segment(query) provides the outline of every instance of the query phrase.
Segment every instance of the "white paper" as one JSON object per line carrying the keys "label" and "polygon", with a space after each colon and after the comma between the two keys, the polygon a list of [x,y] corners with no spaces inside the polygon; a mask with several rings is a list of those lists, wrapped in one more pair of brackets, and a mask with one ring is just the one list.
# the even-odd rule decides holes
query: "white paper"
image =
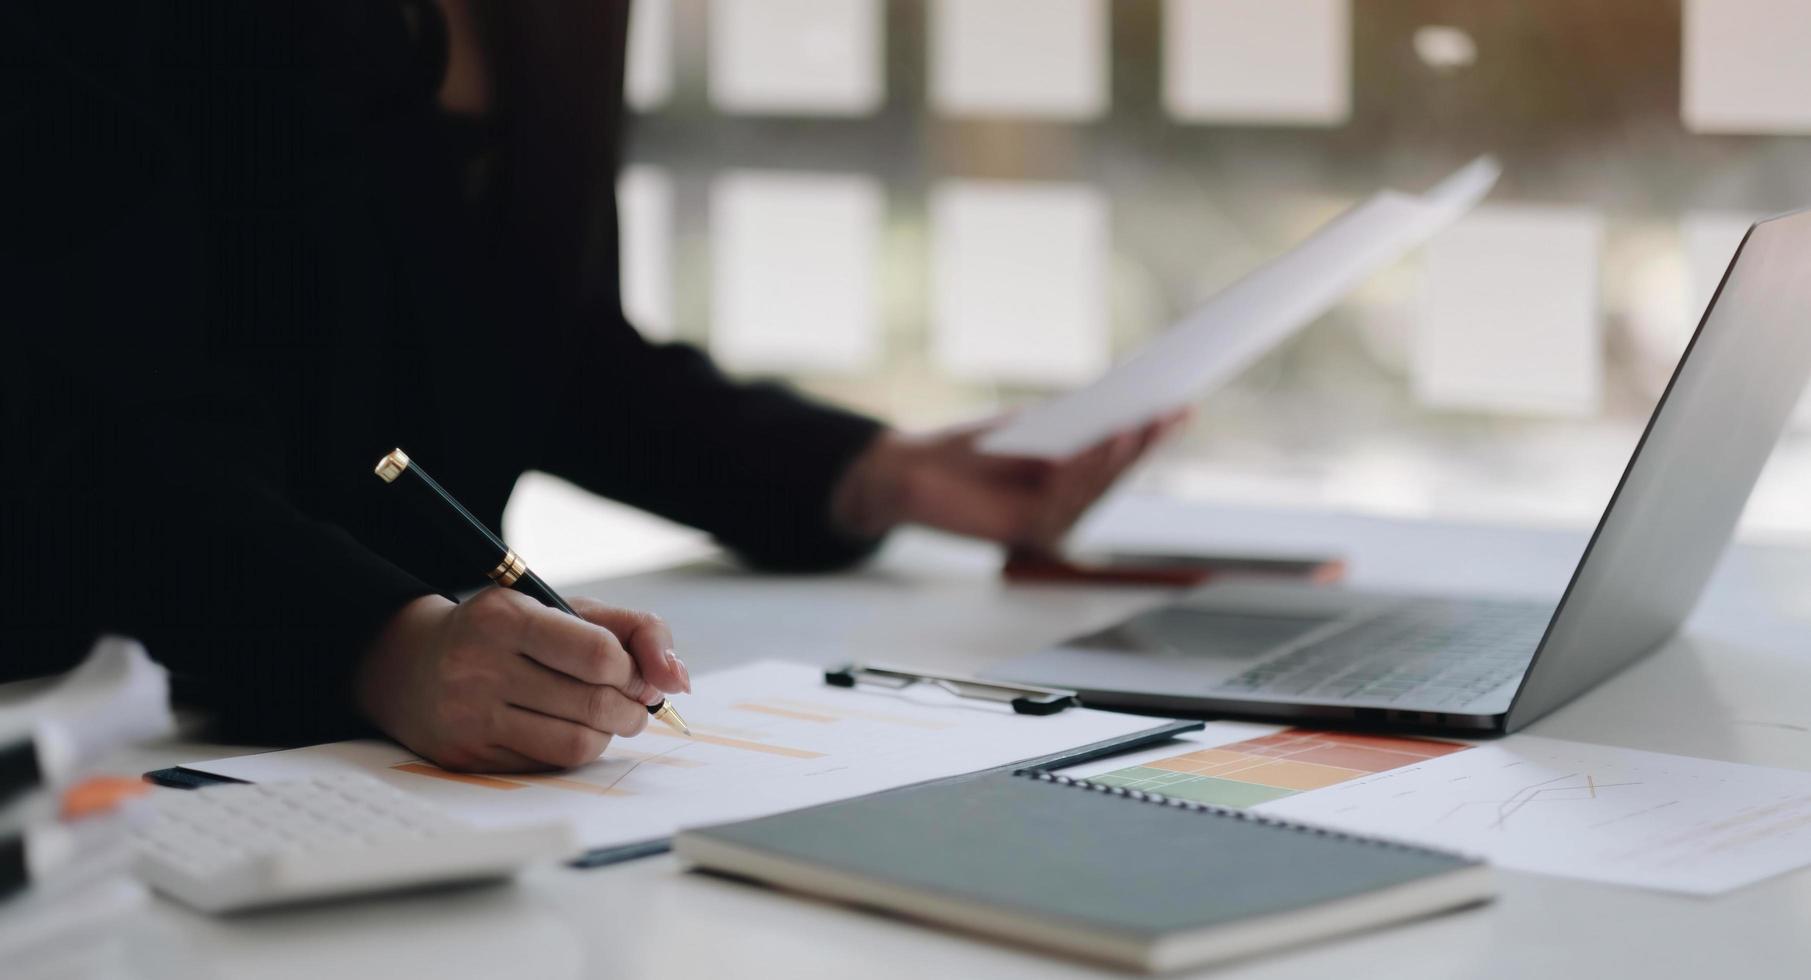
{"label": "white paper", "polygon": [[34,738],[39,762],[48,782],[59,785],[105,755],[121,747],[164,735],[174,730],[167,671],[149,658],[143,646],[135,640],[109,635],[99,639],[85,660],[39,697],[0,708],[0,744],[28,736]]}
{"label": "white paper", "polygon": [[1528,736],[1514,736],[1432,760],[1254,806],[1267,814],[1359,833],[1379,835],[1477,854],[1509,869],[1703,895],[1716,894],[1811,864],[1811,774]]}
{"label": "white paper", "polygon": [[930,194],[932,355],[941,370],[961,379],[1069,386],[1085,383],[1110,365],[1106,282],[1108,217],[1101,194],[1082,184],[953,180],[938,184]]}
{"label": "white paper", "polygon": [[713,105],[724,112],[757,114],[860,115],[878,109],[884,95],[881,0],[714,0],[710,7],[708,92]]}
{"label": "white paper", "polygon": [[1097,117],[1107,105],[1107,0],[938,0],[930,9],[930,101],[937,112],[961,116],[1005,116],[1073,119]]}
{"label": "white paper", "polygon": [[1412,375],[1416,397],[1425,405],[1441,408],[1543,416],[1584,416],[1597,412],[1603,392],[1598,272],[1603,222],[1597,211],[1573,207],[1512,205],[1480,207],[1434,238],[1427,248],[1416,329]]}
{"label": "white paper", "polygon": [[127,968],[122,956],[125,947],[139,953],[141,947],[124,939],[135,934],[135,925],[150,897],[144,886],[123,876],[93,884],[72,895],[45,896],[32,888],[7,900],[0,915],[0,959],[9,980],[76,980],[80,978],[118,978],[143,976],[140,970]]}
{"label": "white paper", "polygon": [[1043,717],[1014,715],[1006,705],[960,699],[923,685],[902,691],[827,687],[819,669],[799,664],[764,662],[698,677],[695,693],[677,702],[697,736],[688,740],[654,723],[639,737],[614,741],[597,763],[548,776],[465,776],[443,773],[391,742],[359,741],[187,764],[188,768],[254,782],[362,771],[429,800],[466,819],[487,826],[567,819],[585,847],[609,846],[668,836],[680,828],[755,817],[945,776],[1004,765],[1155,727],[1160,720],[1076,708]]}
{"label": "white paper", "polygon": [[1233,377],[1319,316],[1364,280],[1419,245],[1470,209],[1493,185],[1500,170],[1492,159],[1482,156],[1421,196],[1386,190],[1337,217],[1292,250],[1237,281],[1176,326],[1144,346],[1089,386],[1024,410],[980,440],[980,448],[990,453],[1051,458],[1069,456],[1116,432],[1133,427],[1201,396]]}
{"label": "white paper", "polygon": [[1171,115],[1187,122],[1332,126],[1343,124],[1351,115],[1351,0],[1167,0],[1164,11],[1164,102]]}
{"label": "white paper", "polygon": [[1686,0],[1683,13],[1681,115],[1687,129],[1701,133],[1769,134],[1811,134],[1811,103],[1803,95],[1811,86],[1811,7],[1800,0]]}

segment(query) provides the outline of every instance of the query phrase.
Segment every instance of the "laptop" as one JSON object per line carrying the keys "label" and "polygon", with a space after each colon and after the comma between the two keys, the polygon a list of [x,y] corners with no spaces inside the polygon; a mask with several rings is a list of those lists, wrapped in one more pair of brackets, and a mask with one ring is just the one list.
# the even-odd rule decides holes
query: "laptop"
{"label": "laptop", "polygon": [[1209,585],[1174,603],[992,668],[988,676],[1077,690],[1090,705],[1140,710],[1363,724],[1473,735],[1514,731],[1565,703],[1664,643],[1684,622],[1724,550],[1756,480],[1811,376],[1811,209],[1757,222],[1745,235],[1674,373],[1558,603],[1379,593],[1254,581]]}

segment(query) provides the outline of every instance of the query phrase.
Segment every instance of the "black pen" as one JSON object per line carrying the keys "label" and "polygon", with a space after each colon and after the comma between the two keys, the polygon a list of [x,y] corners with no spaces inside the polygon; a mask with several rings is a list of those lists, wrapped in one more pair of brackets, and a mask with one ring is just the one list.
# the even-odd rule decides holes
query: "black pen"
{"label": "black pen", "polygon": [[[444,489],[417,463],[413,462],[399,447],[385,455],[375,467],[375,472],[384,482],[413,488],[422,506],[442,515],[454,546],[469,555],[474,567],[492,566],[486,575],[500,587],[515,589],[546,605],[577,617],[577,613],[535,573],[527,568],[523,560]],[[680,733],[691,736],[691,730],[669,701],[663,698],[658,704],[648,706],[649,713]]]}

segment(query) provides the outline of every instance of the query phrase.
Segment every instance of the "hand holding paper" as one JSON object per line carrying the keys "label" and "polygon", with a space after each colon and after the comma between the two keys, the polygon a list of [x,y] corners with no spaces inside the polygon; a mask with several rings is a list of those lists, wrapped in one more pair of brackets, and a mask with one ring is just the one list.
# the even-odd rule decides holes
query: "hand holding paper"
{"label": "hand holding paper", "polygon": [[1060,460],[994,455],[978,449],[996,425],[1012,425],[1010,420],[915,436],[884,434],[849,468],[834,497],[833,512],[838,525],[860,537],[876,537],[901,523],[914,523],[1034,551],[1054,551],[1079,517],[1144,455],[1183,423],[1187,412],[1161,414]]}
{"label": "hand holding paper", "polygon": [[1300,245],[1233,284],[1175,327],[1137,351],[1091,385],[1029,408],[981,440],[980,449],[993,454],[1051,458],[1070,456],[1116,432],[1127,430],[1211,392],[1326,311],[1364,280],[1430,238],[1480,201],[1494,184],[1501,170],[1491,157],[1479,157],[1421,196],[1386,189],[1336,218]]}

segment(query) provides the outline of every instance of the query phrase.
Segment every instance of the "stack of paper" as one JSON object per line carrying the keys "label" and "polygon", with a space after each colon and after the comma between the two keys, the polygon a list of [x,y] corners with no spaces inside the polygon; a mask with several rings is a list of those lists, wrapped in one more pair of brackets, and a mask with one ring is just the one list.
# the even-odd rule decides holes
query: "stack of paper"
{"label": "stack of paper", "polygon": [[168,703],[167,676],[134,641],[106,637],[83,664],[38,699],[0,708],[0,752],[8,761],[0,787],[0,849],[9,858],[0,869],[0,955],[7,978],[112,976],[120,972],[114,926],[146,900],[143,888],[130,878],[131,852],[129,828],[145,785],[138,779],[93,777],[86,771],[98,759],[119,747],[167,732],[173,727]]}
{"label": "stack of paper", "polygon": [[1492,158],[1480,157],[1421,196],[1386,190],[1340,215],[1300,245],[1225,289],[1185,320],[1138,351],[1089,386],[1025,410],[981,440],[981,449],[994,454],[1055,458],[1071,455],[1117,432],[1134,427],[1211,392],[1322,314],[1366,279],[1429,239],[1483,199],[1501,172]]}

